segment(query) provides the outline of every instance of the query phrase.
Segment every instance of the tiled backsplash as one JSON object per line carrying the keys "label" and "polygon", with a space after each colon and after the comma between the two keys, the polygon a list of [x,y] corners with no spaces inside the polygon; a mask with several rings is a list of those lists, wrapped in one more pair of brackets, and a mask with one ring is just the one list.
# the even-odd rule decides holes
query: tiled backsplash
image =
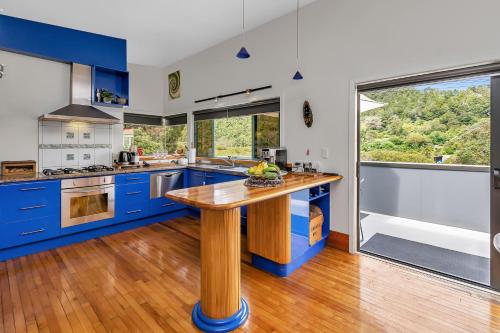
{"label": "tiled backsplash", "polygon": [[39,124],[39,167],[40,171],[48,168],[53,169],[71,167],[76,168],[97,164],[112,165],[112,126],[103,124],[71,123],[48,121],[41,121]]}

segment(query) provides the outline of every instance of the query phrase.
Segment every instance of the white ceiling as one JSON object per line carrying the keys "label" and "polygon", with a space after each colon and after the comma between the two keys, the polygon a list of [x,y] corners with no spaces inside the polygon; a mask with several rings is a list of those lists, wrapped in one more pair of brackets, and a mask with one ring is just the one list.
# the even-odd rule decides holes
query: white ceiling
{"label": "white ceiling", "polygon": [[[148,65],[165,66],[242,33],[242,0],[79,0],[0,0],[0,8],[5,9],[2,14],[118,37],[128,39],[128,62]],[[295,10],[296,0],[246,0],[246,30],[252,29]],[[301,7],[316,0],[301,0]]]}

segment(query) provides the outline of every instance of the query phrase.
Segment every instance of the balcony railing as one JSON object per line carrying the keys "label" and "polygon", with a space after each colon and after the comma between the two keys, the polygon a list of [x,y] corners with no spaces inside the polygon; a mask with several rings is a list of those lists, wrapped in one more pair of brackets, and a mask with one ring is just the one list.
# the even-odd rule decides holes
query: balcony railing
{"label": "balcony railing", "polygon": [[410,219],[482,232],[489,233],[490,205],[490,175],[488,166],[471,166],[435,164],[392,163],[386,162],[362,162],[360,173],[360,211],[365,211]]}

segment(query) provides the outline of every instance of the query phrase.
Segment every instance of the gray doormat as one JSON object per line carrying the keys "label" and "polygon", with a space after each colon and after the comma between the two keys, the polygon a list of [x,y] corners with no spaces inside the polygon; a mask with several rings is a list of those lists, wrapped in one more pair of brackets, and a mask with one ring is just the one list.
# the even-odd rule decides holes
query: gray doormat
{"label": "gray doormat", "polygon": [[487,258],[463,253],[426,244],[407,240],[382,234],[377,233],[362,246],[360,250],[421,267],[485,285],[490,285],[490,260]]}

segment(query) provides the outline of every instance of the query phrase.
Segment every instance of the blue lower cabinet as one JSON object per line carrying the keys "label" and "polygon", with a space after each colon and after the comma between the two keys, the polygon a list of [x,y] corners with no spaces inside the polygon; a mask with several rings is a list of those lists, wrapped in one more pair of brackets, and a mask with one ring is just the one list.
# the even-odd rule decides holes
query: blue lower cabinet
{"label": "blue lower cabinet", "polygon": [[151,199],[150,202],[150,215],[158,215],[167,213],[186,208],[186,206],[182,204],[176,202],[167,198],[157,198],[155,199]]}
{"label": "blue lower cabinet", "polygon": [[115,220],[117,223],[139,219],[149,216],[149,183],[136,183],[138,184],[117,185],[115,191]]}
{"label": "blue lower cabinet", "polygon": [[206,173],[203,171],[189,170],[188,185],[188,187],[192,187],[201,186],[205,185],[206,178]]}
{"label": "blue lower cabinet", "polygon": [[33,219],[47,216],[60,215],[60,210],[61,194],[60,181],[45,181],[0,185],[0,200],[2,204],[0,206],[0,221],[5,222],[14,222],[29,219]]}
{"label": "blue lower cabinet", "polygon": [[4,223],[0,224],[0,248],[7,248],[11,247],[39,241],[56,237],[60,234],[60,216],[53,216],[51,217],[46,217],[42,218],[9,223]]}
{"label": "blue lower cabinet", "polygon": [[148,183],[149,185],[150,177],[150,173],[148,172],[142,172],[140,173],[132,173],[120,174],[115,176],[115,181],[116,185],[130,184],[143,183]]}
{"label": "blue lower cabinet", "polygon": [[298,191],[291,194],[291,227],[292,233],[300,235],[305,237],[309,237],[309,226],[310,222],[309,215],[309,189]]}
{"label": "blue lower cabinet", "polygon": [[234,181],[244,179],[247,177],[234,175],[228,174],[218,173],[216,174],[215,175],[215,179],[216,183],[220,183]]}

